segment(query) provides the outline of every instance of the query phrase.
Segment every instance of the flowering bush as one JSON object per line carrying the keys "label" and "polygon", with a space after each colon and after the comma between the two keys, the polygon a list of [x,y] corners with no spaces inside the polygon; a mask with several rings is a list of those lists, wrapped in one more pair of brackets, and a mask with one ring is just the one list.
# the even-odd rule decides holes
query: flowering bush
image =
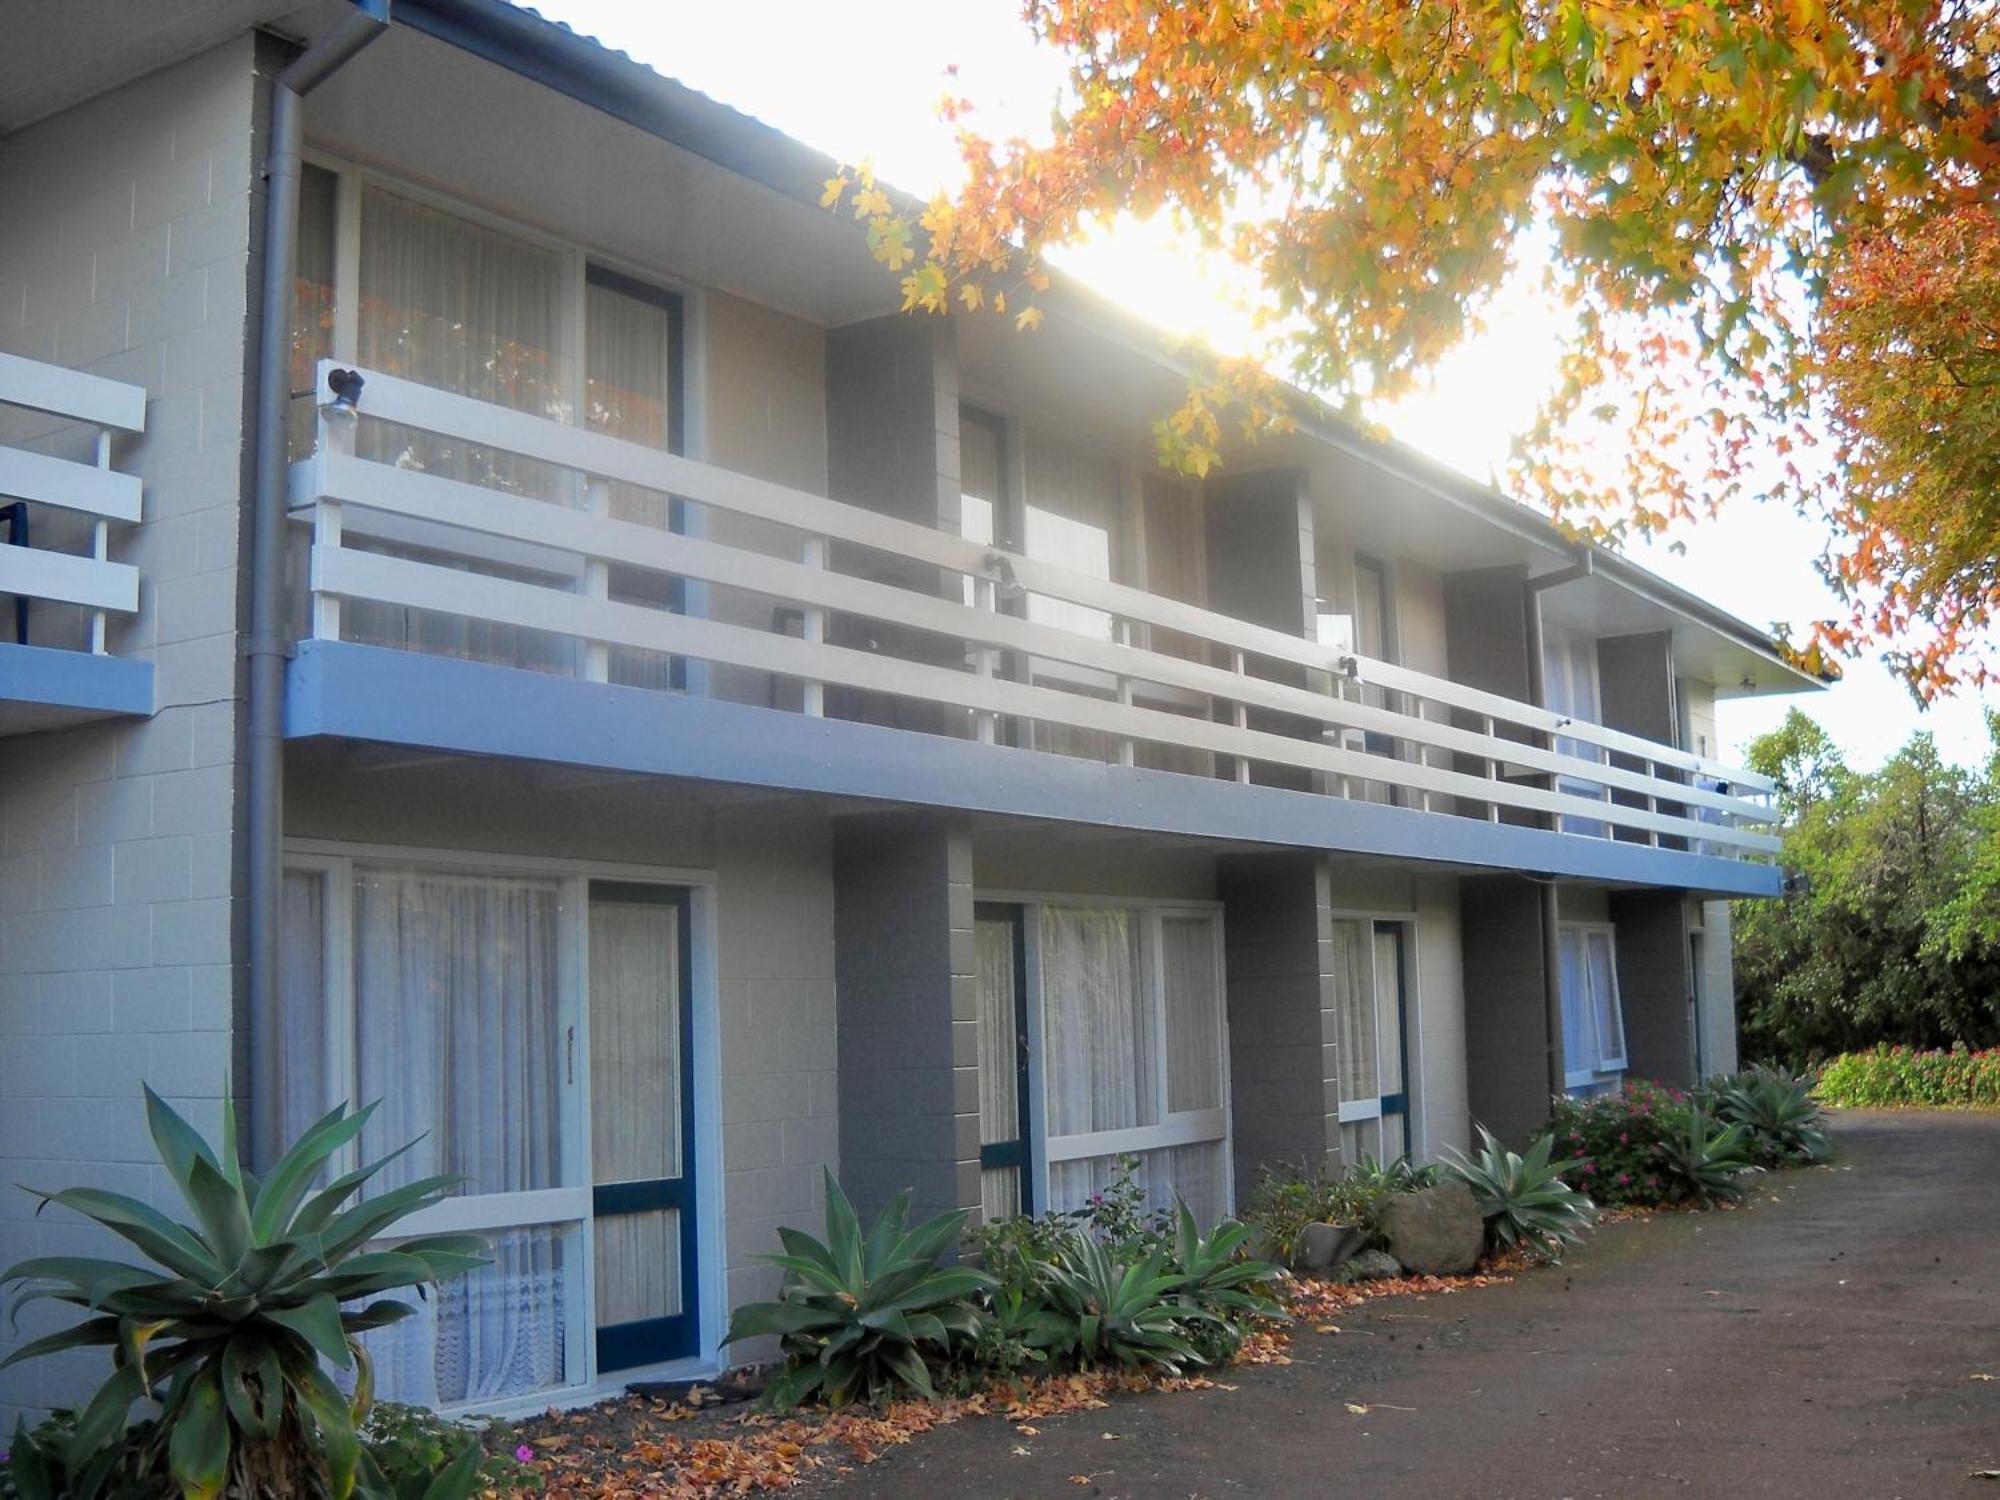
{"label": "flowering bush", "polygon": [[1972,1053],[1961,1043],[1948,1050],[1920,1050],[1883,1044],[1873,1050],[1839,1055],[1824,1065],[1814,1094],[1822,1104],[1845,1107],[2000,1107],[2000,1047]]}
{"label": "flowering bush", "polygon": [[1691,1105],[1687,1095],[1667,1086],[1631,1078],[1622,1092],[1583,1098],[1562,1097],[1555,1100],[1551,1126],[1557,1149],[1577,1163],[1565,1176],[1602,1206],[1658,1205],[1679,1196],[1680,1188],[1673,1176],[1663,1169],[1660,1149],[1686,1135]]}

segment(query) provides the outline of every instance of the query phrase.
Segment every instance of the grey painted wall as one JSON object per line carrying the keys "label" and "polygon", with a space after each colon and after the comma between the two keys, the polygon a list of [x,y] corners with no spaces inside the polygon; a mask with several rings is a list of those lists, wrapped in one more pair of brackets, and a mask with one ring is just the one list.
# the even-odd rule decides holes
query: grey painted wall
{"label": "grey painted wall", "polygon": [[[253,166],[262,156],[254,43],[246,36],[0,140],[0,350],[143,385],[149,393],[146,433],[114,443],[114,466],[142,477],[144,525],[112,530],[112,555],[141,569],[140,612],[110,630],[110,650],[156,663],[157,716],[0,740],[0,1185],[0,1264],[30,1254],[107,1252],[111,1243],[62,1210],[34,1217],[34,1202],[12,1184],[92,1184],[167,1204],[175,1194],[153,1160],[139,1095],[145,1078],[212,1133],[237,1045],[237,932],[239,507],[245,487],[245,374],[252,224],[262,213]],[[0,1428],[26,1410],[81,1394],[100,1362],[80,1353],[0,1373]],[[23,1314],[22,1336],[51,1327],[52,1310],[40,1305]],[[0,1325],[0,1348],[17,1337]]]}
{"label": "grey painted wall", "polygon": [[906,1186],[914,1189],[912,1215],[919,1218],[954,1209],[978,1210],[980,1202],[976,987],[971,841],[966,821],[947,814],[887,813],[849,816],[836,822],[833,842],[842,1184],[865,1219]]}
{"label": "grey painted wall", "polygon": [[[1446,674],[1454,682],[1525,702],[1530,701],[1525,566],[1512,565],[1450,572],[1442,577]],[[1480,757],[1454,752],[1450,762],[1454,770],[1473,775],[1487,775],[1488,764]],[[1457,727],[1481,732],[1484,721],[1467,710],[1453,709],[1450,721]],[[1464,816],[1487,817],[1490,804],[1459,798],[1454,809]],[[1534,814],[1502,808],[1502,821],[1529,826],[1539,823]],[[1499,737],[1527,741],[1528,734],[1504,723],[1494,728]]]}
{"label": "grey painted wall", "polygon": [[1229,854],[1218,861],[1218,891],[1223,902],[1234,1170],[1239,1204],[1254,1191],[1259,1167],[1281,1161],[1309,1170],[1337,1161],[1339,1136],[1329,892],[1325,861],[1308,852]]}
{"label": "grey painted wall", "polygon": [[[1601,638],[1596,643],[1599,677],[1600,719],[1603,725],[1668,745],[1680,744],[1681,733],[1670,633],[1663,631]],[[1612,800],[1622,806],[1645,807],[1647,799],[1641,793],[1613,791]],[[1611,753],[1611,763],[1626,769],[1644,770],[1638,758]],[[1640,830],[1618,829],[1615,836],[1628,842],[1645,842],[1648,836]],[[1658,810],[1667,813],[1683,812],[1684,804],[1661,802]],[[1660,841],[1669,847],[1686,848],[1685,840],[1669,836]]]}
{"label": "grey painted wall", "polygon": [[1518,1146],[1547,1124],[1552,1087],[1552,1063],[1547,1020],[1540,887],[1516,875],[1467,878],[1461,884],[1460,923],[1464,968],[1467,1095],[1472,1122],[1484,1124],[1508,1144]]}
{"label": "grey painted wall", "polygon": [[1625,1024],[1629,1074],[1687,1088],[1697,1082],[1689,1015],[1695,991],[1688,938],[1687,903],[1682,893],[1666,890],[1634,890],[1610,893],[1609,906],[1616,933],[1618,983]]}

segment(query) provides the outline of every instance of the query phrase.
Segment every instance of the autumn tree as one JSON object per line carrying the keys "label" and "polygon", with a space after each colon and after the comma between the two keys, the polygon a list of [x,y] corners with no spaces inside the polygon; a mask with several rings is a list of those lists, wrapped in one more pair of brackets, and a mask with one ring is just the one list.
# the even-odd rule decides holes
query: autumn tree
{"label": "autumn tree", "polygon": [[2000,2],[1972,0],[1025,0],[1026,23],[1069,59],[1069,83],[1045,138],[989,141],[954,103],[967,177],[960,191],[906,211],[865,174],[834,178],[827,195],[865,221],[876,255],[900,275],[907,306],[1038,320],[1047,252],[1122,214],[1168,214],[1204,247],[1237,256],[1257,277],[1267,349],[1244,359],[1194,361],[1186,404],[1160,422],[1163,456],[1196,472],[1218,461],[1227,420],[1255,431],[1286,420],[1272,370],[1348,410],[1397,397],[1468,333],[1527,245],[1547,243],[1545,282],[1564,310],[1561,369],[1509,476],[1524,495],[1601,541],[1705,516],[1739,495],[1793,504],[1826,520],[1824,571],[1847,607],[1800,643],[1810,661],[1883,648],[1925,696],[1996,672],[1986,637],[2000,608],[2000,229],[1993,202],[2000,151]]}

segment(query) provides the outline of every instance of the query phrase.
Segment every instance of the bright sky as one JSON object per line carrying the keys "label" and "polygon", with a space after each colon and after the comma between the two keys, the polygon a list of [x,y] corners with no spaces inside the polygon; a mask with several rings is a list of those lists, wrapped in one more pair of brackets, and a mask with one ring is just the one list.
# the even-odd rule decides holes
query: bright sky
{"label": "bright sky", "polygon": [[[740,9],[682,0],[533,0],[536,9],[848,162],[871,158],[883,178],[921,195],[953,180],[957,161],[950,128],[938,122],[934,105],[948,88],[979,106],[975,121],[990,134],[1038,133],[1064,75],[1059,57],[1033,46],[1014,0],[761,0],[753,36]],[[1528,424],[1557,348],[1545,307],[1525,288],[1489,312],[1486,331],[1441,366],[1432,390],[1380,415],[1398,437],[1482,480],[1503,470],[1512,434]],[[1787,512],[1745,506],[1683,534],[1684,556],[1659,548],[1635,551],[1638,560],[1752,623],[1801,622],[1834,613],[1829,593],[1811,566],[1819,545],[1813,527]],[[1874,765],[1920,727],[1933,731],[1945,756],[1971,766],[1985,760],[1988,743],[1978,699],[1969,693],[1923,713],[1879,664],[1851,663],[1846,680],[1824,693],[1724,703],[1720,726],[1726,754],[1778,722],[1793,703],[1820,720],[1857,765]],[[1065,257],[1065,268],[1152,320],[1229,343],[1236,324],[1222,293],[1161,229],[1132,225]]]}

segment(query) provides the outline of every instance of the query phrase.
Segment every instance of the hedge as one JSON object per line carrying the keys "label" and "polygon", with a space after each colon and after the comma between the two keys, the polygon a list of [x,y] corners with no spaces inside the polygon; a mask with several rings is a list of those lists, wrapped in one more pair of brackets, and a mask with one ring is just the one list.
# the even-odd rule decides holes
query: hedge
{"label": "hedge", "polygon": [[1824,1104],[1841,1107],[2000,1107],[2000,1048],[1971,1053],[1960,1044],[1951,1050],[1921,1050],[1883,1044],[1870,1051],[1841,1054],[1823,1066],[1814,1095]]}

